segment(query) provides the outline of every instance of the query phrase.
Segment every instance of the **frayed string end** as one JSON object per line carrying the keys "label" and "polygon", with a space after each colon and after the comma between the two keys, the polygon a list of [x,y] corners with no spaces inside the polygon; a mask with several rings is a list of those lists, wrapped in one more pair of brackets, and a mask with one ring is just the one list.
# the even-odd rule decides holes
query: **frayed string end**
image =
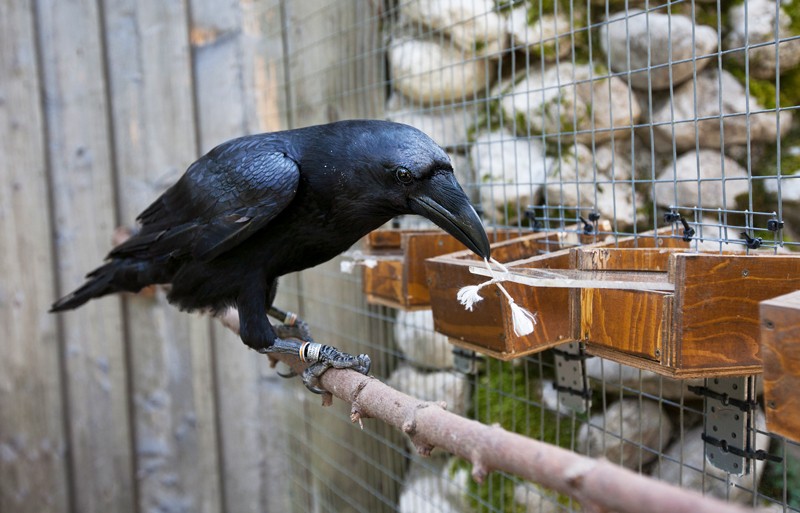
{"label": "frayed string end", "polygon": [[[503,279],[496,276],[487,259],[484,259],[485,263],[492,276],[492,279],[478,285],[473,285],[462,287],[457,294],[457,299],[468,311],[472,311],[475,303],[482,301],[482,297],[479,293],[480,289],[491,284],[497,284],[500,289],[508,301],[512,316],[512,324],[514,332],[518,336],[525,336],[532,333],[537,323],[536,314],[529,311],[519,306],[501,283]],[[500,268],[502,272],[508,273],[508,269],[502,264],[494,259],[490,260]]]}

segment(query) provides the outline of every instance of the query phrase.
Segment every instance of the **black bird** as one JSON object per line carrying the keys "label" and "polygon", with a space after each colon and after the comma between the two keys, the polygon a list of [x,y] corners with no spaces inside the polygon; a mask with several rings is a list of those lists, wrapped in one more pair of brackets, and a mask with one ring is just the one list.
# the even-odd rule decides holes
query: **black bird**
{"label": "black bird", "polygon": [[478,216],[455,179],[448,155],[425,134],[410,126],[379,120],[351,120],[293,130],[240,137],[219,145],[190,166],[184,176],[138,216],[140,231],[111,251],[106,264],[87,274],[87,283],[54,303],[51,312],[76,308],[91,299],[120,291],[135,292],[151,284],[172,284],[167,299],[184,310],[209,309],[217,313],[233,306],[238,308],[242,341],[261,353],[278,352],[295,354],[312,364],[303,375],[304,384],[318,393],[317,378],[330,366],[369,372],[369,359],[365,354],[355,357],[312,341],[305,324],[299,324],[302,343],[287,337],[279,338],[266,313],[282,319],[285,313],[273,306],[279,276],[321,264],[344,251],[369,232],[397,215],[417,213],[431,220],[483,258],[490,256],[489,242]]}

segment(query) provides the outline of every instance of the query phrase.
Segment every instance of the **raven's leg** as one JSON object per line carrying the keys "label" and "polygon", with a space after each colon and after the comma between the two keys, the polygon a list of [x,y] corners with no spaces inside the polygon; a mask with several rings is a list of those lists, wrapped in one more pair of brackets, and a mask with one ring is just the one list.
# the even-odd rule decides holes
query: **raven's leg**
{"label": "raven's leg", "polygon": [[268,310],[268,315],[282,322],[281,326],[274,326],[275,330],[281,338],[298,338],[304,341],[310,342],[314,342],[312,335],[311,337],[310,329],[307,323],[298,318],[297,314],[283,310],[272,305]]}
{"label": "raven's leg", "polygon": [[240,321],[240,335],[245,344],[263,354],[276,353],[291,354],[310,364],[302,375],[303,384],[313,392],[318,393],[325,392],[318,385],[320,376],[329,368],[350,368],[367,375],[370,367],[370,358],[366,355],[353,356],[326,345],[301,340],[279,338],[265,314],[267,297],[262,288],[256,286],[253,280],[254,286],[248,287],[240,293],[237,303]]}

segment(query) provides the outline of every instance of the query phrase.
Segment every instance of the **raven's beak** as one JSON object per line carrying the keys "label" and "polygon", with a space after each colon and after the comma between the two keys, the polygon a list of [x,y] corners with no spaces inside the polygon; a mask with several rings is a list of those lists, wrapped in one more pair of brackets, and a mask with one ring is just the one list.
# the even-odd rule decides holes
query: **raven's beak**
{"label": "raven's beak", "polygon": [[410,198],[410,207],[413,212],[427,218],[446,231],[482,258],[488,258],[490,254],[490,247],[487,235],[481,221],[473,207],[452,173],[443,172],[434,174],[424,189]]}

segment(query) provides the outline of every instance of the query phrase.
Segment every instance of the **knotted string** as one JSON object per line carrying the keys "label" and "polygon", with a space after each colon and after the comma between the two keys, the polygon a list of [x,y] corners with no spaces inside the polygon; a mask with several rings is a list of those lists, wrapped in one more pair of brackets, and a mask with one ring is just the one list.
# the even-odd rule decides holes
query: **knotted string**
{"label": "knotted string", "polygon": [[477,285],[473,285],[462,287],[457,294],[457,300],[469,311],[473,311],[474,304],[484,299],[478,292],[484,287],[492,284],[496,284],[507,300],[512,313],[512,324],[514,331],[517,336],[524,336],[532,333],[537,322],[536,315],[516,304],[516,303],[501,282],[505,281],[502,277],[498,277],[490,265],[489,260],[497,266],[504,273],[509,273],[508,269],[501,263],[493,258],[483,260],[492,277],[490,280]]}

